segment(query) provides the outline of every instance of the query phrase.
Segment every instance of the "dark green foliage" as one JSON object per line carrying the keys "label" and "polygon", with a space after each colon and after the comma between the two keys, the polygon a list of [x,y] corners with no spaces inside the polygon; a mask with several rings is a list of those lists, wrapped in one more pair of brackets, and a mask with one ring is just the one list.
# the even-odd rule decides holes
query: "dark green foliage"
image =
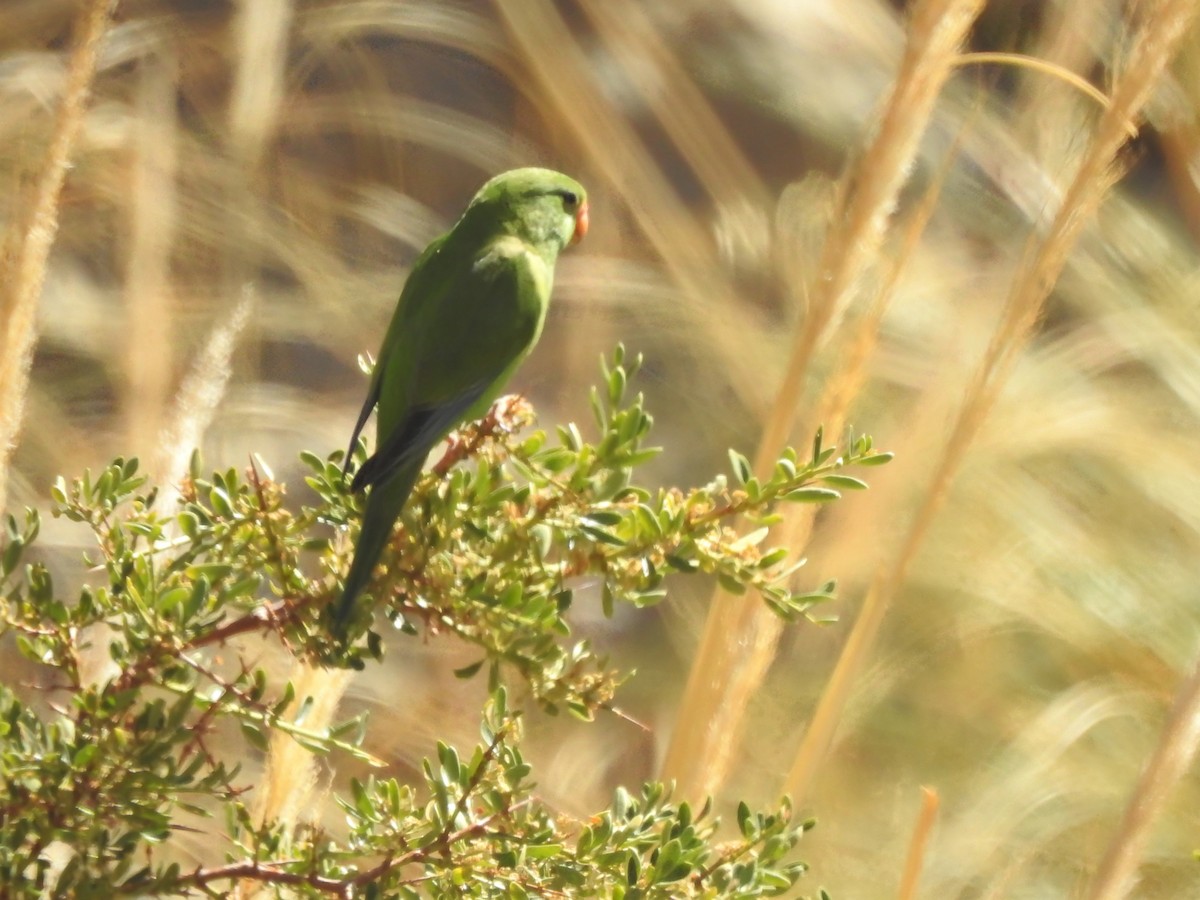
{"label": "dark green foliage", "polygon": [[[767,478],[756,479],[744,457],[731,453],[737,488],[720,477],[700,489],[648,491],[633,484],[632,472],[658,452],[643,445],[652,419],[625,388],[639,366],[618,350],[592,400],[599,437],[590,444],[575,425],[522,434],[533,418],[525,404],[509,401],[457,435],[443,460],[421,478],[369,592],[387,615],[408,632],[451,633],[478,648],[479,660],[456,673],[467,678],[485,671],[493,689],[480,745],[466,755],[439,743],[419,786],[383,779],[355,782],[340,803],[349,824],[346,836],[253,824],[235,763],[217,757],[205,740],[214,729],[236,727],[250,749],[265,751],[269,735],[282,731],[313,752],[372,759],[360,749],[365,723],[355,719],[315,731],[282,716],[295,694],[238,654],[239,635],[274,636],[299,655],[325,665],[361,667],[383,650],[366,605],[355,629],[366,638],[349,648],[328,639],[328,615],[358,522],[359,502],[340,477],[342,454],[304,454],[313,501],[294,513],[283,505],[283,488],[256,466],[202,476],[195,460],[178,509],[161,511],[135,460],[117,460],[97,475],[54,485],[54,512],[92,530],[98,551],[86,563],[98,574],[72,593],[56,588],[42,565],[21,565],[39,517],[9,518],[3,555],[3,628],[39,670],[46,700],[0,686],[0,880],[15,896],[224,895],[240,878],[272,885],[288,895],[520,897],[770,896],[790,888],[805,868],[788,855],[809,823],[793,823],[787,803],[771,814],[739,812],[740,840],[717,844],[713,817],[672,802],[664,786],[647,784],[636,797],[620,789],[611,807],[584,823],[570,823],[534,799],[519,747],[519,718],[507,705],[503,684],[516,679],[541,706],[591,719],[627,677],[570,635],[571,584],[579,575],[602,579],[604,611],[662,601],[670,574],[708,573],[733,591],[755,590],[779,615],[798,620],[832,595],[832,583],[796,592],[788,584],[797,565],[767,543],[779,502],[823,502],[864,485],[841,469],[887,460],[859,437],[842,457],[817,441],[807,461],[788,450]],[[179,817],[219,813],[229,825],[224,862],[185,872],[156,846],[180,826]]]}

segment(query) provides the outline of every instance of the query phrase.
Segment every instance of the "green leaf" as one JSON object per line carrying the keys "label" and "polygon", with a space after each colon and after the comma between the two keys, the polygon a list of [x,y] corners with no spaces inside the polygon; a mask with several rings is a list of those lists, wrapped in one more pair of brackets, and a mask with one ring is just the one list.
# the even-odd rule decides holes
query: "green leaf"
{"label": "green leaf", "polygon": [[601,399],[600,394],[597,388],[594,386],[590,389],[589,400],[590,404],[597,427],[602,431],[606,429],[607,421],[607,412]]}
{"label": "green leaf", "polygon": [[626,542],[617,536],[593,523],[588,517],[584,517],[579,520],[580,530],[585,534],[595,540],[603,543],[618,547],[622,547],[626,546]]}
{"label": "green leaf", "polygon": [[574,423],[569,423],[565,426],[558,426],[557,429],[561,443],[573,452],[578,453],[584,445],[583,439],[577,427]]}
{"label": "green leaf", "polygon": [[261,726],[257,723],[243,720],[240,724],[241,731],[244,737],[251,746],[262,752],[267,752],[269,743],[268,739]]}
{"label": "green leaf", "polygon": [[544,431],[538,430],[526,438],[519,447],[520,454],[524,456],[532,456],[541,450],[545,443],[546,435]]}
{"label": "green leaf", "polygon": [[169,612],[173,611],[175,607],[179,606],[191,596],[192,590],[185,586],[178,586],[159,594],[156,605],[161,612]]}
{"label": "green leaf", "polygon": [[100,749],[98,745],[94,743],[90,743],[84,745],[77,750],[72,759],[72,766],[76,769],[82,770],[86,768],[96,756]]}
{"label": "green leaf", "polygon": [[840,492],[832,489],[817,487],[803,487],[788,492],[783,495],[782,499],[790,502],[811,503],[824,503],[834,501],[841,498]]}
{"label": "green leaf", "polygon": [[835,455],[837,451],[837,447],[829,447],[822,450],[820,454],[813,459],[812,463],[813,469],[823,465]]}
{"label": "green leaf", "polygon": [[718,582],[723,589],[729,593],[738,596],[744,594],[746,590],[746,584],[741,581],[731,574],[724,571],[717,571],[717,578]]}
{"label": "green leaf", "polygon": [[863,466],[877,466],[886,464],[894,459],[895,454],[891,452],[878,452],[855,460],[855,464]]}
{"label": "green leaf", "polygon": [[17,567],[24,549],[24,541],[19,537],[11,537],[4,550],[1,564],[4,577],[6,577],[14,571]]}
{"label": "green leaf", "polygon": [[612,588],[610,583],[607,579],[603,582],[602,589],[602,613],[606,619],[611,619],[615,611],[615,600]]}
{"label": "green leaf", "polygon": [[228,493],[223,488],[214,486],[209,493],[209,500],[210,504],[216,513],[223,518],[229,519],[235,516],[234,509]]}
{"label": "green leaf", "polygon": [[756,567],[760,569],[768,569],[777,565],[787,559],[789,551],[787,547],[778,547],[763,555],[756,563]]}
{"label": "green leaf", "polygon": [[452,783],[459,783],[461,776],[461,763],[456,750],[451,746],[439,741],[437,745],[437,750],[439,761],[448,781]]}
{"label": "green leaf", "polygon": [[731,448],[728,453],[734,475],[739,484],[744,485],[753,477],[751,467],[748,459],[743,455],[737,451]]}
{"label": "green leaf", "polygon": [[558,474],[574,464],[577,458],[575,454],[565,448],[553,448],[539,455],[537,461],[541,468],[552,474]]}
{"label": "green leaf", "polygon": [[793,603],[802,606],[810,606],[815,604],[827,602],[835,598],[836,595],[833,588],[831,587],[809,592],[792,594],[789,599]]}
{"label": "green leaf", "polygon": [[203,607],[208,595],[210,586],[206,577],[199,575],[194,580],[186,603],[181,611],[183,620],[187,621],[195,617]]}
{"label": "green leaf", "polygon": [[648,447],[633,451],[615,452],[610,459],[611,465],[630,468],[635,468],[644,464],[661,455],[663,448],[659,447]]}
{"label": "green leaf", "polygon": [[486,662],[486,657],[474,663],[452,670],[455,677],[460,679],[467,680],[475,676]]}
{"label": "green leaf", "polygon": [[868,484],[866,482],[854,477],[842,474],[830,474],[822,477],[822,481],[828,485],[854,490],[864,490],[868,488]]}
{"label": "green leaf", "polygon": [[691,573],[696,571],[700,568],[700,564],[697,560],[683,557],[676,554],[665,554],[664,559],[671,567],[682,573]]}
{"label": "green leaf", "polygon": [[740,801],[737,808],[736,815],[736,819],[740,831],[745,838],[752,840],[757,836],[750,808],[745,801]]}
{"label": "green leaf", "polygon": [[548,859],[562,855],[564,849],[562,844],[554,843],[548,844],[537,844],[528,846],[525,851],[527,858],[532,859]]}
{"label": "green leaf", "polygon": [[625,518],[618,512],[610,509],[593,509],[581,521],[603,526],[612,526],[620,524]]}

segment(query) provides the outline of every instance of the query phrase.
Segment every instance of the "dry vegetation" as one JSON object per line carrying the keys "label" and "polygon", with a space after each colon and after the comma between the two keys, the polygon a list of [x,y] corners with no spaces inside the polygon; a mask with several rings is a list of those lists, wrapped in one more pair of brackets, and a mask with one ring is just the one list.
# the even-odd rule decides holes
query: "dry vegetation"
{"label": "dry vegetation", "polygon": [[[102,1],[6,0],[0,7],[0,191],[6,240],[3,410],[25,409],[7,477],[7,508],[43,504],[52,476],[138,454],[164,479],[178,478],[194,444],[212,464],[239,465],[256,452],[299,492],[295,454],[342,446],[364,386],[354,358],[376,346],[409,262],[491,172],[523,163],[553,164],[585,181],[593,196],[592,234],[563,264],[549,330],[518,381],[549,423],[585,415],[596,355],[620,339],[650,359],[644,386],[665,448],[660,478],[690,484],[723,466],[727,446],[767,460],[785,439],[806,446],[817,422],[836,433],[848,422],[899,455],[865,493],[788,527],[811,561],[799,578],[841,580],[837,625],[779,630],[753,598],[710,597],[708,585],[684,582],[657,612],[610,621],[588,614],[578,627],[639,671],[621,703],[649,732],[614,717],[598,729],[539,719],[531,730],[542,795],[577,814],[601,805],[612,786],[664,773],[725,800],[771,798],[787,787],[820,819],[804,850],[814,878],[839,897],[903,896],[965,897],[1184,897],[1200,893],[1198,782],[1188,774],[1197,736],[1200,646],[1200,319],[1196,312],[1200,49],[1185,0],[994,2],[924,0],[899,13],[889,2],[550,0],[273,0],[121,2],[94,62],[80,22],[104,28]],[[471,739],[481,687],[448,677],[465,659],[454,645],[397,638],[386,664],[351,683],[347,702],[372,709],[371,751],[403,768],[435,738]],[[75,533],[48,520],[46,545],[60,566],[78,558]],[[961,64],[964,50],[1023,52],[1049,65]],[[21,314],[43,280],[34,334]],[[323,771],[303,816],[322,815]],[[1069,73],[1103,91],[1107,106],[1070,83]],[[20,362],[31,337],[37,343],[27,387]],[[1143,115],[1150,123],[1131,148],[1122,144]]]}

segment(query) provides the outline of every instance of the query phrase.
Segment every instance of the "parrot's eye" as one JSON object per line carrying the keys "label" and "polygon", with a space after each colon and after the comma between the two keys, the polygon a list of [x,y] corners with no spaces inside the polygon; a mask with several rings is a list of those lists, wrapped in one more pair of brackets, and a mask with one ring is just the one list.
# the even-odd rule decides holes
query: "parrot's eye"
{"label": "parrot's eye", "polygon": [[577,205],[579,201],[578,195],[571,191],[567,190],[560,191],[560,195],[564,203],[564,207],[569,211],[573,210]]}

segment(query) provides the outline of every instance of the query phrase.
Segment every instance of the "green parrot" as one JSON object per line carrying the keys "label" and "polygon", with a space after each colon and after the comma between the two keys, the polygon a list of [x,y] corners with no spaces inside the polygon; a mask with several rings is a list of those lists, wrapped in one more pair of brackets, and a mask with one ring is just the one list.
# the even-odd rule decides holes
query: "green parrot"
{"label": "green parrot", "polygon": [[369,488],[361,531],[333,620],[334,631],[344,634],[358,597],[366,586],[429,453],[454,426],[482,416],[540,337],[552,287],[554,267],[559,251],[581,239],[589,228],[586,191],[574,180],[558,172],[540,168],[520,168],[493,177],[477,193],[455,225],[426,248],[412,267],[378,355],[368,392],[354,428],[343,474],[347,472],[354,446],[372,410],[378,405],[375,452],[356,473],[350,487],[354,492]]}

